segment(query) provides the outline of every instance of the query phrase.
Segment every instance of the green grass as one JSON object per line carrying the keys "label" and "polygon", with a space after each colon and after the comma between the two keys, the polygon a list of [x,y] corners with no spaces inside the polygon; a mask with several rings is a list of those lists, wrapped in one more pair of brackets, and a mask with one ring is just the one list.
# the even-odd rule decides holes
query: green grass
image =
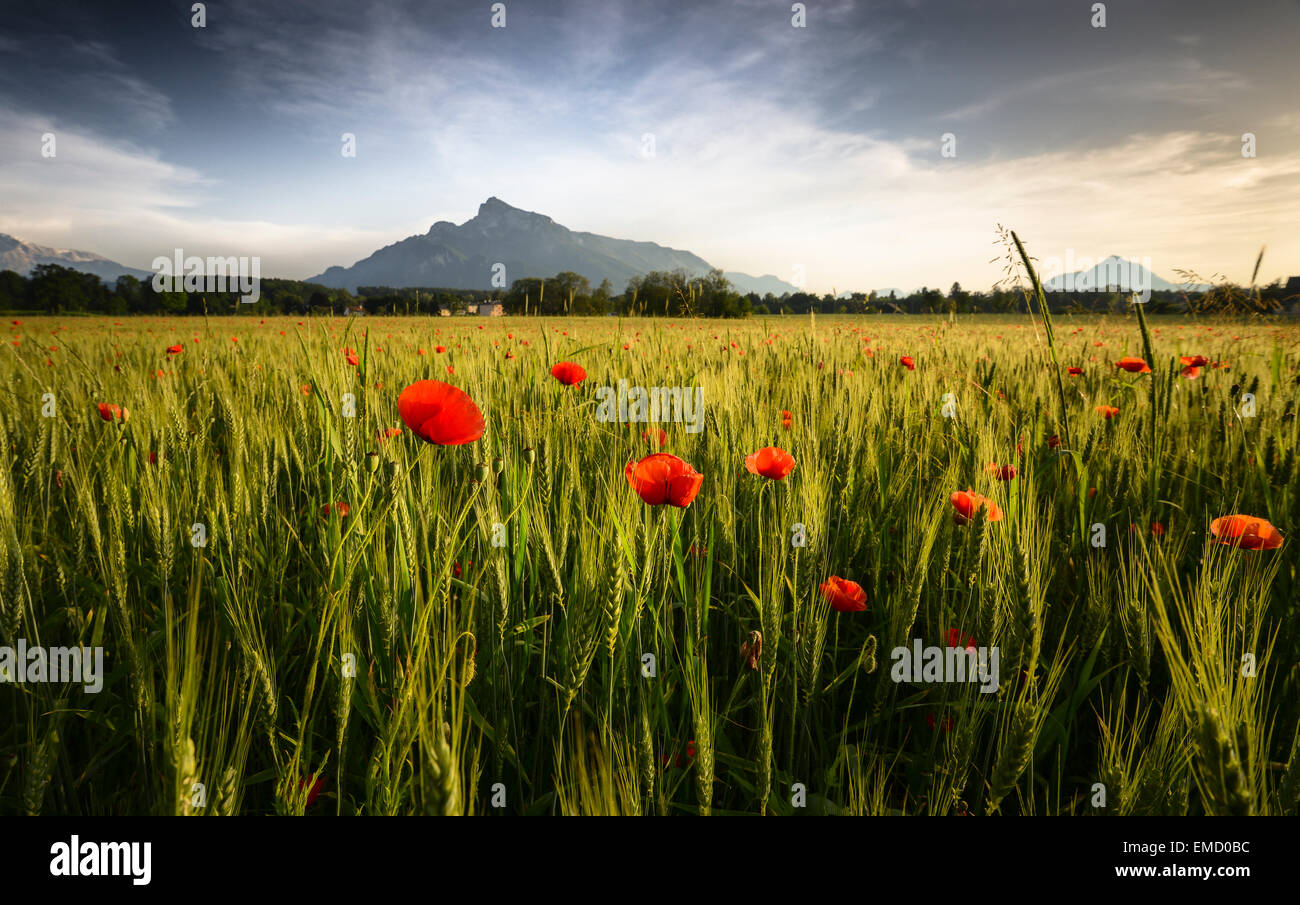
{"label": "green grass", "polygon": [[[104,645],[108,676],[99,695],[68,684],[0,684],[0,814],[777,814],[820,814],[1297,814],[1300,786],[1296,526],[1300,519],[1295,402],[1300,328],[1266,321],[1056,317],[1049,349],[1042,324],[1022,318],[778,317],[738,322],[634,319],[167,319],[26,318],[0,352],[0,645]],[[637,426],[598,422],[594,389],[623,379],[634,385],[704,387],[704,431],[668,423],[665,447],[705,475],[701,493],[686,510],[645,506],[622,477],[625,463],[654,451]],[[466,389],[487,415],[486,436],[467,447],[427,447],[408,431],[381,443],[403,386],[429,377]],[[1001,690],[892,682],[890,651],[917,638],[941,646],[951,627],[1001,651]],[[1288,539],[1282,549],[1255,553],[1210,543],[1209,521],[1236,511],[1269,519]],[[791,451],[799,465],[779,483],[746,473],[743,456],[769,444]],[[830,574],[858,581],[868,594],[866,613],[834,613],[817,590]],[[969,487],[995,500],[1005,518],[955,525],[948,494]],[[566,389],[548,375],[556,360],[582,363],[588,380]],[[1112,366],[1122,355],[1148,356],[1154,373],[1133,376]],[[1179,354],[1228,363],[1181,379]],[[747,669],[740,648],[756,630],[763,638],[757,669]],[[100,420],[99,401],[130,409],[124,426]],[[986,464],[1015,464],[1019,477],[1003,484],[985,473]],[[325,777],[319,800],[306,808],[310,775]],[[1256,395],[1256,417],[1239,417],[1242,392]],[[955,394],[957,418],[941,417],[942,394]],[[807,547],[791,547],[794,524],[806,526]],[[333,502],[348,502],[348,517],[320,515]],[[1094,523],[1106,525],[1106,547],[1091,545]],[[192,525],[205,526],[207,546],[191,545]],[[1104,403],[1121,409],[1110,422],[1093,410]]]}

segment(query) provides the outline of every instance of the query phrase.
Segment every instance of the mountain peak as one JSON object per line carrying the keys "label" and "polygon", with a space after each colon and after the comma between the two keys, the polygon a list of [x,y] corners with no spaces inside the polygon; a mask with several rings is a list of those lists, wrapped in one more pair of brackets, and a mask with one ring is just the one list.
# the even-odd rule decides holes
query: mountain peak
{"label": "mountain peak", "polygon": [[480,205],[476,216],[471,222],[481,226],[504,224],[516,225],[543,225],[553,223],[551,217],[513,207],[493,195]]}

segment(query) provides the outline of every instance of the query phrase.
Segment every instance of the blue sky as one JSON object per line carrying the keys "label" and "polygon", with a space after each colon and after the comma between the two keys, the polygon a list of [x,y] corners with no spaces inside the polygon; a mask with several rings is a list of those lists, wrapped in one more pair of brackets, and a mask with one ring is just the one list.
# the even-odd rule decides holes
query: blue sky
{"label": "blue sky", "polygon": [[[1106,3],[1106,28],[1093,28],[1093,2],[994,2],[807,2],[805,28],[794,28],[790,2],[505,2],[506,28],[492,28],[491,2],[467,3],[212,2],[206,5],[207,28],[192,28],[190,3],[0,3],[0,230],[40,244],[87,249],[140,268],[180,246],[190,254],[259,255],[264,276],[306,277],[428,228],[435,220],[465,221],[491,195],[575,229],[689,249],[722,268],[790,278],[798,267],[814,291],[950,285],[985,288],[998,278],[996,224],[1015,227],[1039,257],[1140,257],[1170,280],[1179,267],[1246,280],[1259,247],[1265,244],[1264,279],[1300,272],[1300,1],[1272,0],[1235,4],[1180,0]],[[41,135],[56,135],[57,156],[41,157]],[[356,158],[340,154],[344,132],[356,135]],[[1240,154],[1245,131],[1256,135],[1257,157]],[[940,155],[943,133],[955,135],[955,158]]]}

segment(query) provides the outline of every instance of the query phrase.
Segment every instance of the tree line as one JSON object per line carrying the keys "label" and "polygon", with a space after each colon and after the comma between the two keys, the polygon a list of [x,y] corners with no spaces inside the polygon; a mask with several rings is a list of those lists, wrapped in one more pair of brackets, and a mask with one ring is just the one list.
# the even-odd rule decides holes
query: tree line
{"label": "tree line", "polygon": [[[1026,295],[1018,288],[996,287],[986,292],[967,291],[955,282],[947,292],[926,286],[905,295],[875,291],[817,295],[804,291],[760,294],[739,292],[718,269],[700,277],[681,271],[657,271],[632,278],[620,294],[606,279],[593,289],[585,276],[566,271],[549,278],[530,277],[515,280],[508,290],[474,290],[435,288],[359,287],[356,293],[302,281],[270,278],[260,280],[260,298],[255,303],[241,303],[238,292],[155,291],[152,280],[123,275],[110,285],[97,276],[55,264],[43,264],[25,277],[11,270],[0,271],[0,310],[15,312],[178,315],[229,314],[339,314],[358,307],[370,314],[461,314],[472,305],[501,303],[504,314],[741,317],[766,314],[969,313],[1022,313],[1028,311]],[[1283,310],[1300,298],[1277,281],[1265,287],[1246,289],[1228,284],[1215,285],[1205,292],[1152,291],[1147,312],[1265,313]],[[1125,312],[1131,304],[1128,292],[1049,292],[1045,295],[1053,312]]]}

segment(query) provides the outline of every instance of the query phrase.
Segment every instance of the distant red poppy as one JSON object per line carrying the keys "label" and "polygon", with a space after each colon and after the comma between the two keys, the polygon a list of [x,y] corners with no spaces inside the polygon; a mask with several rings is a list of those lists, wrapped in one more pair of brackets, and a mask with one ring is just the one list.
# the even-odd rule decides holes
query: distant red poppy
{"label": "distant red poppy", "polygon": [[446,352],[446,347],[438,344],[435,348],[435,354],[442,354]]}
{"label": "distant red poppy", "polygon": [[1000,521],[1003,517],[1003,512],[994,501],[969,489],[965,491],[956,491],[950,495],[950,502],[954,509],[954,521],[961,526],[973,520],[977,511],[982,507],[986,507],[986,516],[988,521]]}
{"label": "distant red poppy", "polygon": [[828,601],[833,609],[838,612],[859,612],[867,610],[866,593],[858,583],[832,575],[820,585],[819,589],[824,599]]}
{"label": "distant red poppy", "polygon": [[916,366],[914,358],[910,356],[902,356],[899,360],[900,364],[907,368],[910,371],[914,371]]}
{"label": "distant red poppy", "polygon": [[1151,369],[1144,359],[1135,357],[1126,357],[1116,361],[1116,367],[1131,373],[1150,373]]}
{"label": "distant red poppy", "polygon": [[642,431],[641,435],[643,440],[653,443],[660,447],[666,444],[668,437],[667,432],[662,429],[655,429],[653,433],[650,430]]}
{"label": "distant red poppy", "polygon": [[1105,418],[1105,420],[1110,420],[1121,411],[1117,407],[1105,405],[1095,406],[1095,410]]}
{"label": "distant red poppy", "polygon": [[1061,442],[1059,436],[1055,435],[1048,437],[1047,444],[1049,448],[1056,449],[1061,446]]}
{"label": "distant red poppy", "polygon": [[745,468],[752,474],[759,475],[775,480],[781,480],[793,470],[797,463],[791,454],[784,450],[777,447],[765,447],[745,457]]}
{"label": "distant red poppy", "polygon": [[584,368],[575,363],[562,361],[553,366],[551,370],[552,376],[565,386],[572,386],[578,384],[586,378],[587,374]]}
{"label": "distant red poppy", "polygon": [[348,348],[346,355],[346,360],[349,365],[354,366],[359,366],[359,359],[356,353],[352,350]]}
{"label": "distant red poppy", "polygon": [[1210,364],[1210,360],[1200,354],[1193,356],[1180,356],[1180,363],[1185,366],[1194,367],[1202,367]]}
{"label": "distant red poppy", "polygon": [[1159,537],[1165,535],[1166,529],[1163,523],[1155,520],[1151,525],[1151,531],[1153,535]]}
{"label": "distant red poppy", "polygon": [[346,519],[350,514],[350,505],[345,502],[338,502],[331,505],[328,504],[322,507],[321,513],[323,518],[329,518],[331,511],[338,513],[339,519]]}
{"label": "distant red poppy", "polygon": [[1211,523],[1210,530],[1216,542],[1249,550],[1265,550],[1281,547],[1284,539],[1280,532],[1266,520],[1246,515],[1234,514],[1214,519]]}
{"label": "distant red poppy", "polygon": [[400,395],[398,401],[399,414],[405,424],[422,440],[439,445],[461,445],[470,443],[482,437],[486,428],[484,416],[470,397],[460,389],[444,382],[433,380],[421,380],[408,386]]}
{"label": "distant red poppy", "polygon": [[166,348],[166,352],[170,355],[182,354],[185,348],[180,344],[174,344]]}
{"label": "distant red poppy", "polygon": [[655,453],[625,467],[625,478],[643,501],[651,505],[667,504],[679,508],[686,508],[694,500],[702,485],[703,476],[680,458],[666,453]]}
{"label": "distant red poppy", "polygon": [[1011,480],[1017,477],[1018,471],[1014,465],[1004,465],[1000,466],[994,463],[989,463],[984,470],[995,479],[1003,482]]}
{"label": "distant red poppy", "polygon": [[1068,376],[1075,377],[1083,375],[1083,369],[1079,367],[1071,366],[1067,368],[1067,372]]}

